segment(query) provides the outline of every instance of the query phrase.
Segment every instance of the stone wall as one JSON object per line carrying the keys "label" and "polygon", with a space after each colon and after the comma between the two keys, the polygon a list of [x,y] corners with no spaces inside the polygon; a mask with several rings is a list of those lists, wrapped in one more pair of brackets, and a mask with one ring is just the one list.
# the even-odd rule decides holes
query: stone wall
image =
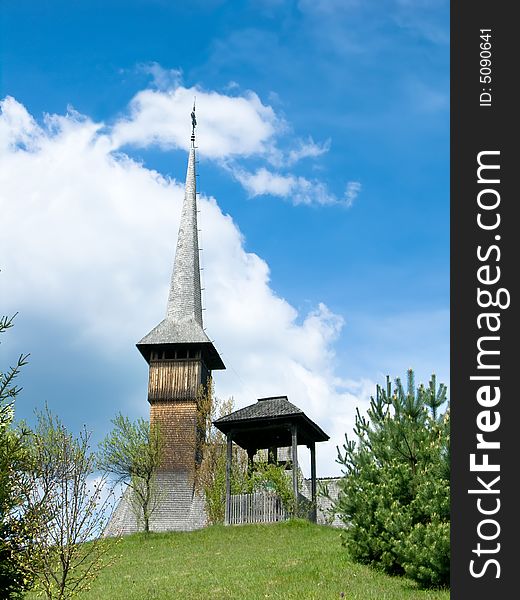
{"label": "stone wall", "polygon": [[[326,524],[335,527],[345,527],[344,523],[339,519],[337,515],[331,513],[333,501],[337,500],[339,492],[339,478],[325,477],[317,478],[317,522],[320,524]],[[304,479],[302,494],[309,499],[311,498],[311,479]],[[323,495],[324,488],[327,488],[329,498]]]}

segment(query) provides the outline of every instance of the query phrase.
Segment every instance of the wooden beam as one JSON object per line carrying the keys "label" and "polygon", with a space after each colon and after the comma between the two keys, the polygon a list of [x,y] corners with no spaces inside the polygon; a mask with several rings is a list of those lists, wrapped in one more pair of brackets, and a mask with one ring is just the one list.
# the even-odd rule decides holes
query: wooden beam
{"label": "wooden beam", "polygon": [[297,444],[297,425],[293,423],[291,427],[292,441],[292,480],[293,484],[294,504],[294,508],[295,516],[297,516],[298,502],[298,467]]}
{"label": "wooden beam", "polygon": [[248,448],[247,450],[248,462],[248,473],[249,477],[253,472],[254,468],[254,456],[256,453],[256,449],[252,448]]}
{"label": "wooden beam", "polygon": [[227,443],[226,466],[226,493],[225,516],[225,525],[230,525],[230,517],[231,495],[231,478],[232,456],[232,441],[231,432],[227,434]]}
{"label": "wooden beam", "polygon": [[311,519],[315,524],[317,521],[317,513],[316,474],[316,453],[315,442],[312,442],[310,446],[309,445],[311,460],[311,498],[312,504],[311,515]]}

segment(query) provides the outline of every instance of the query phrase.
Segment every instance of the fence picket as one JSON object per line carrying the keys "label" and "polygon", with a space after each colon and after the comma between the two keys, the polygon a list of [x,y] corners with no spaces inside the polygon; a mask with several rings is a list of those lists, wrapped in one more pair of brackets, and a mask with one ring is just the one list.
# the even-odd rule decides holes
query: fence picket
{"label": "fence picket", "polygon": [[277,495],[271,492],[257,492],[250,494],[240,494],[232,495],[230,501],[230,524],[265,523],[275,522],[284,520],[288,517],[283,507],[281,500]]}

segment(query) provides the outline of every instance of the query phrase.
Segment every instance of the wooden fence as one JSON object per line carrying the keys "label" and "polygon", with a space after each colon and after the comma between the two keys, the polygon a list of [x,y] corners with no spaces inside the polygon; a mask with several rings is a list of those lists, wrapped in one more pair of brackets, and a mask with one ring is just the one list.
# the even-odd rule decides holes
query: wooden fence
{"label": "wooden fence", "polygon": [[287,520],[288,516],[282,504],[281,500],[275,493],[269,492],[257,492],[250,494],[237,494],[230,497],[228,524],[267,523]]}

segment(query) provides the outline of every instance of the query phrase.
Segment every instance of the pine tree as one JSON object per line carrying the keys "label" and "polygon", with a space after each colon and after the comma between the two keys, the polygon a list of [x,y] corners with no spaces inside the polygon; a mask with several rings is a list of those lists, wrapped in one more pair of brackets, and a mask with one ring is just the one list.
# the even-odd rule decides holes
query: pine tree
{"label": "pine tree", "polygon": [[[0,598],[18,598],[33,585],[32,564],[34,557],[32,550],[32,542],[38,523],[38,511],[31,509],[27,502],[27,496],[30,486],[27,474],[30,465],[29,434],[26,430],[13,426],[15,400],[21,389],[14,383],[22,368],[27,362],[28,355],[20,355],[15,366],[8,368],[6,372],[0,372]],[[0,317],[0,333],[4,333],[13,326],[13,317]]]}
{"label": "pine tree", "polygon": [[357,440],[350,440],[346,434],[342,450],[338,449],[338,461],[345,469],[335,510],[348,527],[343,540],[351,556],[359,561],[382,566],[389,573],[406,573],[423,585],[447,585],[449,580],[449,472],[449,409],[439,415],[439,408],[446,402],[447,388],[443,383],[438,388],[434,374],[427,387],[420,385],[416,390],[413,370],[408,370],[406,388],[398,378],[393,387],[388,376],[385,388],[377,386],[376,397],[371,399],[366,418],[357,410],[354,432]]}

